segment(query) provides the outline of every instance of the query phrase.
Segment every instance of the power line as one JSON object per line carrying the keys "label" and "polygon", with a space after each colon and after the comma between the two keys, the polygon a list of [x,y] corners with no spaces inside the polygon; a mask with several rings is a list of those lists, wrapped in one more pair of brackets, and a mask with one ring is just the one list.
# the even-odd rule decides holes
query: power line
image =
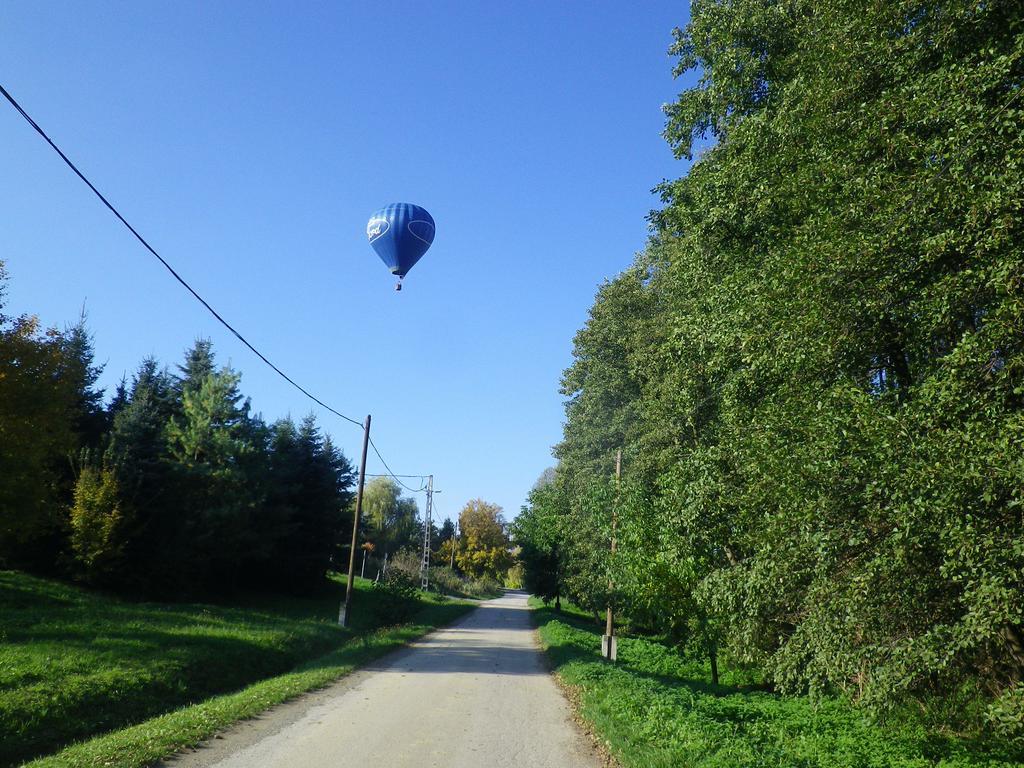
{"label": "power line", "polygon": [[[426,484],[421,484],[420,489],[415,489],[405,484],[390,468],[371,438],[370,437],[369,443],[374,452],[385,468],[388,473],[400,486],[413,493],[419,493],[426,489]],[[427,476],[416,476],[422,478]]]}
{"label": "power line", "polygon": [[[211,315],[261,360],[281,377],[309,399],[340,418],[360,428],[364,427],[363,423],[344,414],[332,407],[300,385],[280,368],[272,362],[251,343],[203,298],[148,242],[121,214],[80,170],[0,83],[0,92],[32,128],[42,137],[64,162],[89,188],[131,233],[166,269],[187,291],[209,311]],[[425,489],[426,485],[417,490],[405,485],[386,463],[376,445],[370,440],[373,450],[390,475],[403,487],[412,492],[419,492]]]}
{"label": "power line", "polygon": [[400,483],[399,478],[416,478],[421,480],[421,487],[418,489],[413,489],[403,484],[403,487],[411,492],[416,493],[424,491],[427,487],[426,482],[427,475],[398,475],[390,473],[366,473],[365,477],[389,477]]}
{"label": "power line", "polygon": [[365,476],[370,477],[390,477],[415,478],[424,479],[428,477],[428,475],[409,474],[397,475],[392,474],[388,473],[366,473]]}
{"label": "power line", "polygon": [[0,92],[29,124],[51,147],[71,169],[134,236],[168,271],[191,294],[228,330],[260,359],[285,380],[310,399],[341,418],[361,428],[363,423],[349,417],[325,403],[296,382],[257,349],[229,323],[168,263],[107,199],[79,169],[22,107],[4,87],[0,84]]}

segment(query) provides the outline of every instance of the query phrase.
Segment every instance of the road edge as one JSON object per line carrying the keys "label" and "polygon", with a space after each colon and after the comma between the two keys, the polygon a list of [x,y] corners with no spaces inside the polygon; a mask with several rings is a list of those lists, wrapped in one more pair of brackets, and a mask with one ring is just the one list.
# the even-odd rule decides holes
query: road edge
{"label": "road edge", "polygon": [[569,705],[569,709],[575,724],[591,743],[601,763],[602,768],[625,768],[611,750],[610,743],[602,737],[594,724],[582,714],[582,701],[583,691],[582,687],[567,682],[555,668],[548,652],[548,647],[542,639],[534,608],[530,605],[529,609],[531,621],[534,625],[532,636],[535,644],[539,650],[543,665]]}
{"label": "road edge", "polygon": [[187,750],[194,749],[226,729],[265,714],[276,707],[318,692],[342,680],[372,661],[407,648],[411,643],[432,632],[461,620],[479,605],[460,602],[449,603],[449,607],[462,609],[442,622],[392,627],[351,639],[333,651],[305,662],[289,672],[259,681],[238,691],[213,697],[169,712],[134,725],[75,743],[57,752],[23,764],[21,768],[89,768],[99,765],[115,768],[142,768],[156,765]]}

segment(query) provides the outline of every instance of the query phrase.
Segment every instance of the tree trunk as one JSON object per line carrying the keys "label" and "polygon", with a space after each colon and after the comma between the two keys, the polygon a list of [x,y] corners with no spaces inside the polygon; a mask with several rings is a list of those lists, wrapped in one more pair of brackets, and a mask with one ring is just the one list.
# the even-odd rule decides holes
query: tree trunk
{"label": "tree trunk", "polygon": [[708,647],[712,679],[712,683],[717,686],[719,683],[719,673],[717,659],[717,649],[716,644],[710,643]]}

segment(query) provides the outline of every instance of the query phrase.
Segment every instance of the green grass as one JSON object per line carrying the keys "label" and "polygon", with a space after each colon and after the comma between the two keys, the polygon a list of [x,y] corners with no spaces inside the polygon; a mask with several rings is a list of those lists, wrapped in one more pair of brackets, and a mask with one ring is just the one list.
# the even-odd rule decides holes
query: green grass
{"label": "green grass", "polygon": [[385,619],[374,612],[370,581],[358,581],[350,629],[335,625],[343,585],[336,581],[315,598],[249,598],[234,606],[130,603],[55,582],[8,571],[0,573],[0,766],[9,766],[95,735],[140,723],[135,727],[74,746],[38,764],[140,766],[212,734],[215,730],[301,692],[315,688],[433,628],[452,620],[471,606],[423,596],[409,627],[377,631]]}
{"label": "green grass", "polygon": [[564,682],[578,689],[581,713],[624,766],[639,768],[744,768],[756,766],[779,768],[932,768],[1006,768],[1024,765],[1024,754],[1010,745],[945,737],[927,733],[920,726],[882,727],[845,701],[834,699],[814,703],[805,697],[783,697],[740,683],[742,678],[724,671],[720,686],[710,684],[710,674],[703,664],[684,659],[671,649],[643,638],[619,637],[617,664],[606,663],[600,656],[600,628],[588,617],[571,609],[558,613],[531,597],[541,639],[553,666]]}

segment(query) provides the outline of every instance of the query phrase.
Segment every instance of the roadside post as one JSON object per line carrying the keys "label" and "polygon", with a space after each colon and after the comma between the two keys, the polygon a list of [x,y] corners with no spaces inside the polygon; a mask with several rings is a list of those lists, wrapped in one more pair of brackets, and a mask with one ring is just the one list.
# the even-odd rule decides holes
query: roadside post
{"label": "roadside post", "polygon": [[[609,575],[608,590],[608,600],[606,612],[606,627],[602,640],[601,653],[603,657],[613,662],[617,660],[617,639],[614,633],[613,610],[613,598],[614,582]],[[616,453],[615,471],[616,485],[616,494],[612,509],[612,520],[610,550],[610,564],[614,559],[616,548],[616,538],[619,486],[621,475],[621,448]]]}
{"label": "roadside post", "polygon": [[340,608],[338,623],[341,627],[346,627],[350,608],[353,590],[355,565],[359,526],[361,519],[363,492],[365,483],[367,454],[371,422],[371,415],[368,414],[364,424],[364,433],[356,502],[356,507],[353,525],[350,554],[350,559],[348,571],[345,598]]}

